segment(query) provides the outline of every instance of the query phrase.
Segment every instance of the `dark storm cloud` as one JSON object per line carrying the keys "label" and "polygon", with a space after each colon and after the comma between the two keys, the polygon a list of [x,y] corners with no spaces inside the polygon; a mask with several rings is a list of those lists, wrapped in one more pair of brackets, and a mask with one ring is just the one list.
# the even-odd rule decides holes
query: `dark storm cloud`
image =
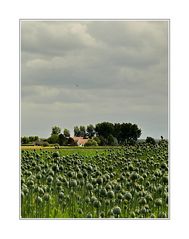
{"label": "dark storm cloud", "polygon": [[22,134],[32,134],[35,127],[41,135],[47,135],[45,129],[40,128],[42,124],[49,128],[56,123],[64,124],[64,127],[72,129],[74,125],[94,123],[105,120],[114,122],[118,121],[121,122],[126,121],[137,122],[143,130],[145,138],[147,133],[157,138],[161,134],[167,137],[168,97],[168,82],[167,75],[168,69],[167,60],[167,22],[162,21],[158,22],[147,21],[89,22],[83,21],[79,22],[51,21],[44,22],[36,21],[22,21],[21,26],[21,66]]}

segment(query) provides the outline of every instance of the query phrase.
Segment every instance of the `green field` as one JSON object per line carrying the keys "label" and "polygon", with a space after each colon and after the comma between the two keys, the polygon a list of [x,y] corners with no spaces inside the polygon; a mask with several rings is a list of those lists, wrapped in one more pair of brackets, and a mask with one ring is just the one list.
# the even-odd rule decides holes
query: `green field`
{"label": "green field", "polygon": [[141,145],[115,148],[111,147],[85,148],[76,147],[72,148],[68,147],[59,149],[48,148],[34,149],[21,149],[21,217],[24,218],[168,218],[168,144],[164,142],[155,146]]}

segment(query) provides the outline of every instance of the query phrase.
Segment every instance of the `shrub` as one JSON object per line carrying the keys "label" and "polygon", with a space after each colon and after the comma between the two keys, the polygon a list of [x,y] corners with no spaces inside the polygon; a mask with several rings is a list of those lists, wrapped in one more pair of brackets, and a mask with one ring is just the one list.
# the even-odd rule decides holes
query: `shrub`
{"label": "shrub", "polygon": [[110,135],[107,137],[108,145],[115,146],[119,145],[118,144],[118,141],[116,137],[113,137],[113,135]]}
{"label": "shrub", "polygon": [[99,146],[101,143],[101,141],[99,137],[97,136],[92,139],[95,140]]}
{"label": "shrub", "polygon": [[87,140],[89,141],[83,146],[98,146],[97,142],[95,140],[91,139]]}
{"label": "shrub", "polygon": [[47,147],[49,146],[49,143],[46,141],[45,140],[42,144],[42,146]]}
{"label": "shrub", "polygon": [[147,137],[145,141],[147,144],[155,145],[156,144],[155,139],[151,137]]}

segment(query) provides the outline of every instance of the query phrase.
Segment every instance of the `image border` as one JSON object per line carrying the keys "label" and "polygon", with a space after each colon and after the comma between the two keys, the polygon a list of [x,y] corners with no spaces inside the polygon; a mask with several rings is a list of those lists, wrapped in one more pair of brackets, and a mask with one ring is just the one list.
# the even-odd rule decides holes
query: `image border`
{"label": "image border", "polygon": [[[130,220],[134,221],[139,220],[139,221],[148,220],[167,220],[171,220],[170,210],[171,206],[171,197],[170,193],[171,183],[170,171],[171,167],[170,160],[170,54],[170,36],[171,30],[170,28],[171,22],[170,18],[131,18],[127,19],[121,18],[81,18],[45,18],[20,18],[19,21],[19,148],[19,203],[19,220],[104,220]],[[22,88],[21,81],[21,26],[21,22],[25,22],[23,21],[53,21],[58,22],[62,21],[67,22],[97,21],[101,22],[114,21],[114,22],[119,21],[160,21],[167,21],[168,26],[167,31],[167,41],[168,47],[167,49],[168,67],[167,71],[168,77],[167,76],[168,87],[167,91],[168,95],[168,131],[168,217],[166,218],[22,218],[21,215],[21,139],[21,86]]]}

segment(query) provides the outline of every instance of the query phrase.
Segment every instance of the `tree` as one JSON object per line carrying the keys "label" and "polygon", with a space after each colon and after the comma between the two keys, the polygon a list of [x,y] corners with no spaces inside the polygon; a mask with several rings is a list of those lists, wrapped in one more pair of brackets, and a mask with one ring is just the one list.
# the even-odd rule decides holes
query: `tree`
{"label": "tree", "polygon": [[107,141],[108,145],[113,146],[114,146],[118,145],[118,141],[116,137],[113,137],[113,135],[109,135],[107,138]]}
{"label": "tree", "polygon": [[54,134],[50,136],[47,140],[48,143],[53,144],[59,143],[59,135],[55,134]]}
{"label": "tree", "polygon": [[53,126],[55,127],[52,127],[52,130],[51,135],[59,135],[61,132],[61,128],[57,126]]}
{"label": "tree", "polygon": [[101,136],[107,139],[108,136],[112,134],[113,134],[114,130],[114,125],[112,123],[108,122],[101,122],[103,123],[98,123],[95,128],[95,130],[99,137],[100,136]]}
{"label": "tree", "polygon": [[39,140],[39,137],[37,136],[29,136],[29,142],[34,142]]}
{"label": "tree", "polygon": [[147,144],[155,145],[156,144],[155,139],[151,137],[147,137],[145,141]]}
{"label": "tree", "polygon": [[68,129],[64,129],[64,136],[68,138],[70,137],[70,133]]}
{"label": "tree", "polygon": [[80,135],[80,130],[78,126],[75,126],[74,129],[74,136],[79,137]]}
{"label": "tree", "polygon": [[96,141],[98,145],[101,145],[101,141],[99,137],[97,136],[92,139]]}
{"label": "tree", "polygon": [[91,124],[87,126],[87,133],[90,139],[91,138],[95,135],[95,129],[93,125]]}
{"label": "tree", "polygon": [[99,138],[100,142],[100,144],[98,145],[102,146],[106,146],[108,144],[107,139],[102,136],[97,137]]}
{"label": "tree", "polygon": [[21,138],[21,144],[28,144],[29,142],[29,138],[25,136]]}
{"label": "tree", "polygon": [[86,131],[85,126],[80,126],[80,137],[84,137],[86,135]]}
{"label": "tree", "polygon": [[43,146],[44,147],[48,147],[49,145],[50,144],[46,141],[43,141],[42,147]]}
{"label": "tree", "polygon": [[126,123],[122,123],[120,127],[119,140],[122,144],[131,142],[138,141],[136,140],[140,137],[141,133],[141,128],[140,130],[136,124]]}
{"label": "tree", "polygon": [[122,140],[121,133],[121,124],[119,123],[115,123],[114,125],[114,129],[113,136],[117,138],[119,144],[120,144]]}
{"label": "tree", "polygon": [[58,138],[58,142],[60,146],[62,146],[67,145],[68,139],[64,136],[66,135],[60,134],[59,134]]}

